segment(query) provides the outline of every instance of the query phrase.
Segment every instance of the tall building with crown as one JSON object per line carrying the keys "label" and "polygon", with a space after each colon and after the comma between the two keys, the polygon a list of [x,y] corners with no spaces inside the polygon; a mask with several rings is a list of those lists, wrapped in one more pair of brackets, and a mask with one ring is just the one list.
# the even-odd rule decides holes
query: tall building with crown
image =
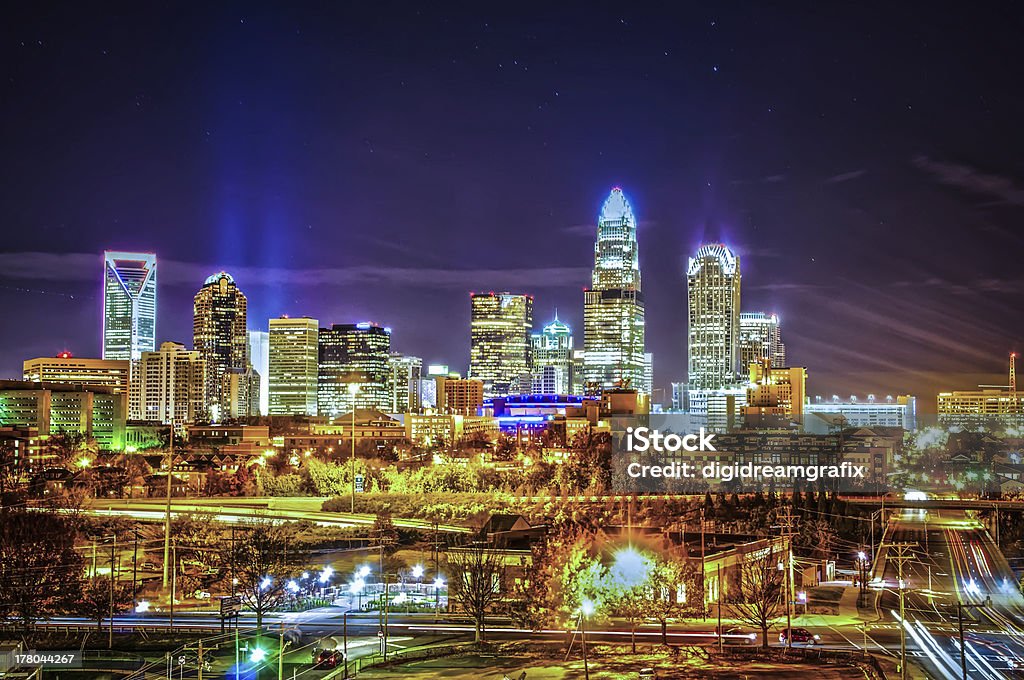
{"label": "tall building with crown", "polygon": [[156,254],[112,251],[104,251],[102,350],[102,359],[138,361],[142,353],[155,350],[157,278],[157,259]]}
{"label": "tall building with crown", "polygon": [[[247,299],[230,275],[222,271],[207,278],[204,284],[194,297],[193,336],[193,347],[204,361],[206,373],[205,384],[206,395],[205,414],[215,421],[230,417],[230,414],[249,413],[247,394],[241,395],[241,401],[245,403],[244,407],[239,407],[239,383],[232,375],[242,374],[249,370],[249,348],[247,326]],[[230,394],[236,395],[235,404],[231,403]],[[247,382],[243,381],[241,389],[247,391]]]}
{"label": "tall building with crown", "polygon": [[700,247],[694,257],[689,258],[687,270],[688,305],[688,382],[691,389],[704,390],[717,390],[737,383],[740,378],[740,291],[741,275],[739,258],[724,244],[708,244]]}
{"label": "tall building with crown", "polygon": [[616,186],[605,201],[598,217],[591,287],[584,291],[584,377],[588,391],[621,386],[643,390],[645,382],[645,319],[636,233],[637,223],[631,207],[621,189]]}
{"label": "tall building with crown", "polygon": [[573,364],[574,342],[571,328],[559,320],[556,312],[554,320],[543,327],[541,333],[530,335],[533,354],[533,372],[529,391],[538,394],[570,394],[573,388],[574,378]]}

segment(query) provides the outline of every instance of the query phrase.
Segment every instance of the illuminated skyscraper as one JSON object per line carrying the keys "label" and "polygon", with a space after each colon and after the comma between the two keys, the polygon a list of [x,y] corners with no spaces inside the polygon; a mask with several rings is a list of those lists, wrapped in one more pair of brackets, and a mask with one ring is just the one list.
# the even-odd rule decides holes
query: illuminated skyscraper
{"label": "illuminated skyscraper", "polygon": [[422,358],[414,356],[404,355],[397,352],[390,352],[388,364],[389,368],[388,391],[391,400],[388,412],[395,413],[420,412],[420,382],[422,378]]}
{"label": "illuminated skyscraper", "polygon": [[688,297],[688,380],[691,389],[714,390],[736,383],[739,375],[740,319],[740,290],[741,276],[739,260],[725,244],[710,244],[701,246],[694,257],[689,258],[687,273]]}
{"label": "illuminated skyscraper", "polygon": [[781,339],[781,331],[779,317],[775,314],[766,314],[762,312],[740,312],[740,359],[739,374],[746,374],[750,369],[750,364],[768,360],[771,367],[777,368],[786,366],[785,346]]}
{"label": "illuminated skyscraper", "polygon": [[242,395],[240,401],[244,402],[244,407],[231,403],[227,395],[239,393],[237,380],[233,388],[228,388],[231,373],[244,373],[248,368],[247,300],[230,275],[223,271],[208,277],[194,299],[193,347],[204,360],[206,369],[206,414],[216,422],[232,413],[248,413],[248,395]]}
{"label": "illuminated skyscraper", "polygon": [[318,321],[307,317],[297,318],[282,318],[269,320],[268,378],[270,415],[308,415],[313,416],[317,414],[318,349]]}
{"label": "illuminated skyscraper", "polygon": [[[355,324],[337,324],[319,330],[318,343],[319,368],[318,375],[318,410],[320,415],[334,417],[350,412],[354,408],[388,411],[392,403],[392,397],[388,390],[390,343],[391,329],[367,322]],[[354,396],[349,390],[352,384],[359,386]]]}
{"label": "illuminated skyscraper", "polygon": [[143,352],[155,350],[156,299],[157,287],[157,257],[151,253],[140,253],[104,251],[104,307],[102,337],[102,359],[138,360]]}
{"label": "illuminated skyscraper", "polygon": [[250,363],[253,369],[259,376],[259,398],[257,406],[260,415],[267,415],[269,410],[269,336],[267,331],[250,330],[248,333],[249,337],[249,351]]}
{"label": "illuminated skyscraper", "polygon": [[202,419],[205,409],[205,364],[198,351],[188,351],[181,343],[163,342],[158,351],[143,353],[130,383],[129,414],[130,419],[174,424],[176,431],[183,432],[184,426]]}
{"label": "illuminated skyscraper", "polygon": [[554,320],[542,328],[542,333],[530,335],[533,352],[533,372],[531,392],[551,394],[570,394],[573,383],[573,336],[570,327],[558,319],[556,314]]}
{"label": "illuminated skyscraper", "polygon": [[472,293],[471,298],[471,341],[469,377],[481,380],[484,384],[485,397],[502,396],[518,391],[520,378],[530,373],[532,365],[530,340],[529,336],[533,323],[533,297],[528,295],[505,293]]}
{"label": "illuminated skyscraper", "polygon": [[586,382],[592,387],[608,388],[621,385],[643,390],[645,381],[645,332],[644,309],[636,234],[637,223],[630,206],[621,189],[616,186],[607,198],[598,217],[597,234],[594,251],[595,259],[591,287],[584,292],[584,370]]}

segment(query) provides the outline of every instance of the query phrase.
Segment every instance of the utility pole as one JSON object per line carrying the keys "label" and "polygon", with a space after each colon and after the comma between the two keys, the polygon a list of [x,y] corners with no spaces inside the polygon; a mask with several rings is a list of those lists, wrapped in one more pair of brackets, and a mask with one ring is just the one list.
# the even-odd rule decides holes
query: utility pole
{"label": "utility pole", "polygon": [[991,605],[991,599],[988,595],[983,603],[975,604],[966,604],[962,603],[958,600],[957,605],[958,629],[960,649],[960,658],[961,674],[962,680],[967,680],[967,672],[963,625],[963,619],[962,610],[969,608],[983,608]]}
{"label": "utility pole", "polygon": [[703,505],[700,511],[701,535],[701,569],[702,613],[702,620],[706,620],[707,610],[706,605],[707,601],[706,596],[706,580],[705,571],[706,565],[705,552],[705,515]]}
{"label": "utility pole", "polygon": [[278,666],[278,680],[283,680],[283,662],[285,646],[284,635],[284,621],[280,621],[279,643]]}
{"label": "utility pole", "polygon": [[172,547],[172,559],[171,582],[170,597],[169,622],[172,629],[174,624],[174,605],[176,590],[176,574],[177,570],[176,545]]}
{"label": "utility pole", "polygon": [[110,578],[109,601],[108,622],[109,620],[108,635],[108,649],[112,649],[113,631],[114,598],[115,568],[116,533],[112,537],[110,563]]}
{"label": "utility pole", "polygon": [[168,586],[169,577],[168,570],[170,555],[171,513],[171,500],[174,457],[174,416],[175,412],[172,395],[171,414],[171,422],[169,430],[169,443],[167,469],[166,499],[164,528],[165,532],[163,558],[162,588],[166,591]]}
{"label": "utility pole", "polygon": [[389,575],[384,573],[384,591],[383,636],[382,654],[384,662],[387,663],[388,624],[389,612],[389,603],[390,599],[389,594]]}
{"label": "utility pole", "polygon": [[350,432],[351,446],[350,468],[351,484],[351,513],[355,514],[356,481],[355,466],[356,459],[355,442],[355,429],[356,419],[355,415],[356,403],[356,395],[359,390],[359,384],[354,382],[348,385],[348,390],[351,397],[351,428]]}
{"label": "utility pole", "polygon": [[717,605],[717,625],[719,640],[719,650],[720,654],[724,653],[724,642],[722,626],[722,599],[723,595],[722,588],[721,566],[720,562],[717,566],[717,591],[716,595]]}
{"label": "utility pole", "polygon": [[788,506],[779,518],[783,523],[781,527],[782,536],[786,539],[786,563],[784,567],[786,583],[785,591],[787,628],[786,643],[787,649],[791,649],[793,635],[792,631],[791,608],[794,601],[793,594],[793,575],[792,538],[794,531],[794,522],[795,518]]}
{"label": "utility pole", "polygon": [[905,597],[906,585],[904,577],[906,563],[915,559],[913,552],[918,546],[912,543],[899,543],[888,546],[890,552],[895,551],[895,555],[889,556],[887,553],[887,559],[891,559],[897,563],[899,598],[900,638],[900,680],[906,680],[906,643],[905,610]]}
{"label": "utility pole", "polygon": [[136,527],[133,531],[134,537],[133,560],[133,579],[132,583],[133,607],[136,602],[137,590],[137,585],[138,539],[138,530]]}

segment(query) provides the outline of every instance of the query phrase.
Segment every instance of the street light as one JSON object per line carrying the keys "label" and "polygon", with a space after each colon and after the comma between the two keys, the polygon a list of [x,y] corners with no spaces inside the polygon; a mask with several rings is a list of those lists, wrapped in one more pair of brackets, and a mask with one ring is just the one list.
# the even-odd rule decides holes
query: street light
{"label": "street light", "polygon": [[439,576],[434,580],[433,585],[435,589],[435,624],[438,618],[439,604],[439,596],[441,588],[445,587],[445,580]]}
{"label": "street light", "polygon": [[350,585],[350,593],[358,595],[358,607],[361,612],[361,607],[362,591],[366,585],[364,580],[358,576]]}
{"label": "street light", "polygon": [[359,390],[359,384],[354,382],[348,384],[348,393],[352,396],[351,403],[351,414],[352,414],[350,435],[351,441],[351,456],[350,463],[351,485],[351,513],[355,513],[355,495],[356,491],[355,468],[355,397]]}
{"label": "street light", "polygon": [[589,680],[589,670],[587,649],[586,642],[586,631],[585,622],[588,617],[593,614],[595,610],[594,603],[588,599],[584,599],[581,603],[580,610],[580,627],[584,666],[585,680]]}
{"label": "street light", "polygon": [[617,583],[627,588],[632,588],[647,582],[652,568],[652,559],[630,546],[619,550],[614,555],[614,561],[611,572]]}

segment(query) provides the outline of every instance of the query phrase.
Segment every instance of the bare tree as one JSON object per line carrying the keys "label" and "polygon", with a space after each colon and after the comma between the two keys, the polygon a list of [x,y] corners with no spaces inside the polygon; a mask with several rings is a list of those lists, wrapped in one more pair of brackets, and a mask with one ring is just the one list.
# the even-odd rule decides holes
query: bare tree
{"label": "bare tree", "polygon": [[463,610],[475,621],[475,642],[482,642],[485,638],[486,615],[494,604],[498,600],[502,566],[497,552],[489,546],[479,544],[458,550],[449,551],[447,559],[450,575],[450,586],[451,592]]}
{"label": "bare tree", "polygon": [[0,620],[18,621],[26,629],[38,620],[66,611],[80,597],[80,578],[83,561],[74,548],[76,530],[72,522],[54,512],[30,512],[8,509],[0,515]]}
{"label": "bare tree", "polygon": [[112,609],[114,614],[119,614],[130,610],[134,599],[131,582],[115,582],[111,585],[111,578],[104,576],[93,580],[83,579],[83,583],[81,599],[75,603],[74,609],[80,614],[96,622],[98,630],[101,626],[102,620],[110,615]]}
{"label": "bare tree", "polygon": [[283,528],[267,523],[257,523],[250,526],[244,534],[236,540],[233,549],[228,552],[225,562],[233,561],[234,575],[238,579],[237,592],[243,602],[256,613],[257,629],[262,630],[263,615],[281,604],[287,597],[286,584],[301,563],[301,555],[289,544],[288,537]]}
{"label": "bare tree", "polygon": [[729,607],[734,617],[751,626],[758,628],[762,634],[762,648],[768,648],[768,630],[776,621],[780,617],[784,600],[783,572],[777,566],[784,552],[769,549],[742,563],[738,592],[730,600]]}
{"label": "bare tree", "polygon": [[630,624],[631,644],[631,653],[636,654],[636,627],[643,622],[647,615],[649,602],[641,586],[625,590],[619,594],[612,603],[613,613],[625,619]]}
{"label": "bare tree", "polygon": [[667,627],[669,620],[703,608],[703,596],[698,570],[690,562],[676,559],[662,559],[655,564],[648,578],[647,615],[656,619],[660,624],[663,644],[668,644]]}

